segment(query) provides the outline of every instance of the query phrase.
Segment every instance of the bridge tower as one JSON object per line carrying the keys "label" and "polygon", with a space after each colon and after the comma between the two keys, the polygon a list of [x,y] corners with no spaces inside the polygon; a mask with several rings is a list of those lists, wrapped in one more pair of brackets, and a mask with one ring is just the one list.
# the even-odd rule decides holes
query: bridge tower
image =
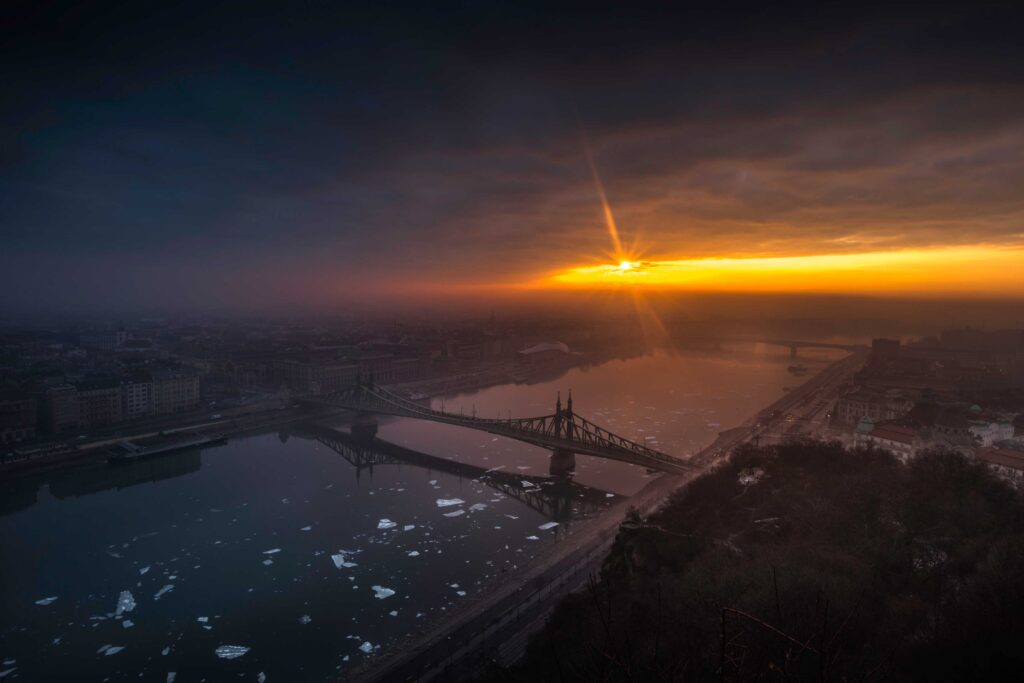
{"label": "bridge tower", "polygon": [[[567,409],[563,412],[559,393],[556,401],[555,426],[555,437],[570,440],[574,437],[574,426],[572,418],[572,398],[570,390],[567,402]],[[549,473],[553,476],[569,476],[575,469],[575,452],[567,448],[557,447],[552,451],[549,467]]]}

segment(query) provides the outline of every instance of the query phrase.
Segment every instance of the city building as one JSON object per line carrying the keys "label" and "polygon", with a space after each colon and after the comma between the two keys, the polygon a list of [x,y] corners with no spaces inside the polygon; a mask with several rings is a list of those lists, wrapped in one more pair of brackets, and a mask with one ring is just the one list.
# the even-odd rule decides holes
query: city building
{"label": "city building", "polygon": [[851,394],[841,397],[836,405],[833,419],[837,422],[849,425],[855,425],[865,416],[870,417],[874,422],[878,422],[896,419],[905,415],[914,407],[914,402],[898,391],[875,392],[860,390]]}
{"label": "city building", "polygon": [[15,391],[0,391],[0,445],[7,446],[28,442],[35,438],[38,417],[36,401],[34,397]]}
{"label": "city building", "polygon": [[152,415],[162,415],[185,411],[197,408],[200,403],[200,382],[198,373],[190,369],[168,369],[152,371]]}
{"label": "city building", "polygon": [[123,330],[100,330],[80,333],[80,343],[83,347],[107,351],[114,351],[127,340],[127,332]]}
{"label": "city building", "polygon": [[141,380],[129,380],[121,384],[123,406],[122,410],[124,419],[135,419],[151,415],[154,411],[153,398],[153,382]]}
{"label": "city building", "polygon": [[974,456],[978,461],[986,464],[999,476],[1016,486],[1024,488],[1024,452],[1013,449],[997,447],[982,447],[975,450]]}
{"label": "city building", "polygon": [[79,409],[79,427],[90,428],[112,424],[122,420],[122,408],[121,391],[119,386],[105,383],[97,384],[84,384],[77,386],[77,401]]}
{"label": "city building", "polygon": [[859,446],[869,446],[888,451],[903,463],[908,462],[919,451],[919,440],[916,430],[910,427],[892,424],[872,425],[870,418],[866,418],[855,434],[855,443]]}
{"label": "city building", "polygon": [[80,413],[77,389],[72,385],[65,384],[48,389],[45,396],[45,426],[50,433],[59,433],[70,430],[77,429],[80,425]]}
{"label": "city building", "polygon": [[326,363],[303,362],[292,360],[283,360],[275,362],[275,374],[277,381],[292,390],[300,393],[329,394],[356,383],[360,370],[359,365],[349,361]]}

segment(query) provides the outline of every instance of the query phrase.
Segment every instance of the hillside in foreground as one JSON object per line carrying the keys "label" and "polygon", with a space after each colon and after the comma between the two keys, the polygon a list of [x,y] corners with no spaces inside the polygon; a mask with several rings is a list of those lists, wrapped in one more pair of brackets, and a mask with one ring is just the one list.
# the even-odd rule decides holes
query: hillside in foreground
{"label": "hillside in foreground", "polygon": [[565,600],[530,645],[525,659],[512,669],[489,671],[483,681],[824,681],[999,680],[1019,676],[1024,659],[1024,507],[1021,496],[979,464],[950,453],[926,453],[905,467],[881,451],[846,451],[837,444],[810,442],[739,450],[729,463],[691,483],[650,519],[632,515],[623,526],[599,578],[584,591]]}

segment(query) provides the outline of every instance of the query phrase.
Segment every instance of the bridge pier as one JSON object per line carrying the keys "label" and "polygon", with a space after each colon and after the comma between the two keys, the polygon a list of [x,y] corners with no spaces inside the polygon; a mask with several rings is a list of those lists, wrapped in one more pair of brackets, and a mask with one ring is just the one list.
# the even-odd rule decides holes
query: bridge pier
{"label": "bridge pier", "polygon": [[552,453],[549,468],[549,474],[553,476],[567,476],[575,471],[576,462],[575,459],[575,452],[564,448],[556,448]]}
{"label": "bridge pier", "polygon": [[378,428],[377,420],[375,415],[366,413],[358,413],[354,419],[351,428],[351,433],[353,437],[359,440],[368,442],[373,440],[376,436]]}

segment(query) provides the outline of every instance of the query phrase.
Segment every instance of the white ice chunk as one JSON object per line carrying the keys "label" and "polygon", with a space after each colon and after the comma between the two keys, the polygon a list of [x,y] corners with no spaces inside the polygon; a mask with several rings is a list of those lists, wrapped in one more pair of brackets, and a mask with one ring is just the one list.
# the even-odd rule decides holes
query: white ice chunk
{"label": "white ice chunk", "polygon": [[208,619],[209,620],[207,616],[199,616],[201,617],[197,617],[197,622],[202,623],[208,623]]}
{"label": "white ice chunk", "polygon": [[539,540],[539,537],[535,536],[536,535],[532,535],[526,537],[527,540],[531,540],[534,541]]}
{"label": "white ice chunk", "polygon": [[308,615],[303,615],[298,619],[299,623],[304,625],[309,624],[312,620],[310,616]]}
{"label": "white ice chunk", "polygon": [[115,615],[119,616],[126,612],[132,611],[137,605],[131,592],[127,590],[120,592],[116,609]]}
{"label": "white ice chunk", "polygon": [[436,500],[437,507],[448,507],[453,506],[460,505],[464,504],[464,500],[457,498],[446,499],[442,498]]}
{"label": "white ice chunk", "polygon": [[478,504],[474,504],[468,509],[471,511],[481,511],[485,509],[486,509],[487,505],[482,503],[476,503]]}
{"label": "white ice chunk", "polygon": [[58,596],[51,596],[35,601],[35,605],[46,606],[51,604],[58,599]]}
{"label": "white ice chunk", "polygon": [[282,550],[279,548],[276,548],[264,551],[263,550],[263,554],[268,555],[272,555],[280,552]]}
{"label": "white ice chunk", "polygon": [[543,530],[548,530],[558,526],[560,523],[552,521],[553,522],[548,522],[539,526],[538,529]]}
{"label": "white ice chunk", "polygon": [[268,566],[273,564],[273,560],[268,558],[261,562],[266,566]]}
{"label": "white ice chunk", "polygon": [[161,650],[161,655],[163,656],[167,656],[170,652],[171,648],[167,646]]}
{"label": "white ice chunk", "polygon": [[389,615],[393,617],[397,617],[398,615],[398,611],[396,610],[392,610],[390,613],[389,611]]}
{"label": "white ice chunk", "polygon": [[172,590],[173,590],[174,586],[173,584],[166,584],[154,594],[154,600],[159,600],[163,595]]}
{"label": "white ice chunk", "polygon": [[347,556],[343,553],[339,553],[337,554],[333,554],[331,558],[335,565],[337,569],[346,568],[351,568],[357,566],[357,564],[352,562],[347,561]]}
{"label": "white ice chunk", "polygon": [[257,683],[265,683],[266,679],[266,676],[264,672],[259,672],[257,675]]}
{"label": "white ice chunk", "polygon": [[460,597],[464,597],[466,594],[466,592],[461,590],[457,591],[456,590],[456,594],[460,596]]}
{"label": "white ice chunk", "polygon": [[140,576],[145,574],[150,570],[151,566],[149,565],[148,565],[139,569]]}
{"label": "white ice chunk", "polygon": [[450,512],[444,514],[445,517],[457,517],[465,514],[465,511],[461,509]]}
{"label": "white ice chunk", "polygon": [[377,585],[371,587],[375,592],[374,598],[379,599],[384,599],[395,595],[395,591],[389,588],[384,587]]}
{"label": "white ice chunk", "polygon": [[102,646],[97,650],[97,654],[101,654],[111,647],[111,645],[110,644],[106,644]]}
{"label": "white ice chunk", "polygon": [[12,667],[12,668],[4,670],[5,671],[0,671],[0,679],[6,678],[6,677],[17,669],[17,667]]}
{"label": "white ice chunk", "polygon": [[166,683],[174,683],[174,682],[176,678],[176,672],[168,672],[166,678]]}
{"label": "white ice chunk", "polygon": [[430,480],[428,483],[433,486],[437,484],[437,480]]}
{"label": "white ice chunk", "polygon": [[244,646],[234,645],[223,645],[215,648],[215,653],[218,657],[226,659],[234,659],[243,656],[248,652],[250,648]]}
{"label": "white ice chunk", "polygon": [[408,524],[403,527],[403,531],[410,531],[414,529],[416,525],[410,524]]}
{"label": "white ice chunk", "polygon": [[367,654],[371,653],[375,647],[368,641],[367,641],[360,645],[358,649]]}
{"label": "white ice chunk", "polygon": [[134,622],[130,621],[132,620],[125,619],[122,623],[122,627],[126,629],[134,626]]}
{"label": "white ice chunk", "polygon": [[305,526],[300,529],[300,531],[306,532],[311,531],[312,527],[310,526]]}
{"label": "white ice chunk", "polygon": [[616,494],[612,493],[606,493],[605,496],[607,498],[614,498]]}
{"label": "white ice chunk", "polygon": [[378,521],[377,529],[381,530],[394,528],[397,524],[389,519],[385,518]]}
{"label": "white ice chunk", "polygon": [[409,558],[410,557],[417,557],[421,554],[418,551],[414,550],[408,553]]}
{"label": "white ice chunk", "polygon": [[125,646],[110,646],[104,651],[104,656],[110,656],[116,654],[125,649]]}

